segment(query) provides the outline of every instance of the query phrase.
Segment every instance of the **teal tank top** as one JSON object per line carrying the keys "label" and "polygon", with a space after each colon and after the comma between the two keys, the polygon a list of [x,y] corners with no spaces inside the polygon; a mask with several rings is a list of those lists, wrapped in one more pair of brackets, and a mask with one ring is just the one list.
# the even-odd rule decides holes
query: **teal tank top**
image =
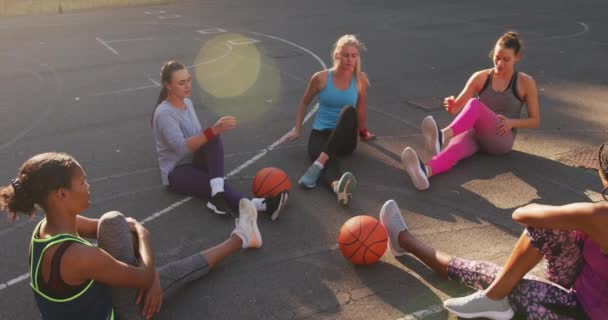
{"label": "teal tank top", "polygon": [[81,238],[68,234],[59,234],[49,238],[43,239],[39,238],[39,231],[44,218],[36,227],[32,235],[30,247],[29,261],[30,265],[30,284],[34,292],[35,299],[42,316],[43,320],[63,320],[80,319],[103,320],[119,320],[115,314],[112,304],[110,287],[104,284],[91,280],[87,283],[81,291],[69,297],[57,297],[51,292],[44,292],[40,287],[38,282],[42,281],[41,270],[41,262],[47,249],[52,246],[67,241],[72,241],[91,246],[89,242]]}
{"label": "teal tank top", "polygon": [[333,129],[335,128],[341,111],[343,107],[348,106],[356,107],[358,95],[358,91],[356,85],[354,76],[352,77],[350,85],[346,90],[338,90],[333,84],[333,70],[329,70],[326,84],[319,94],[319,107],[313,126],[313,130],[320,130]]}

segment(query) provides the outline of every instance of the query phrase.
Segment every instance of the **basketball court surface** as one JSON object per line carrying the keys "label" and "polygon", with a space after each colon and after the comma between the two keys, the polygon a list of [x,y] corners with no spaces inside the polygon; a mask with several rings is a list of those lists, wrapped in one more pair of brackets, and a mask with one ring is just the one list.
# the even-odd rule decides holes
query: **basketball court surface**
{"label": "basketball court surface", "polygon": [[[234,228],[234,221],[208,213],[204,200],[171,194],[160,184],[150,119],[159,90],[159,71],[163,62],[173,58],[187,65],[194,78],[192,97],[203,128],[213,124],[221,115],[235,115],[239,121],[238,128],[224,135],[228,183],[249,194],[254,174],[263,167],[277,166],[289,174],[293,186],[286,209],[275,223],[260,213],[264,248],[238,253],[164,304],[158,319],[456,319],[440,307],[444,298],[468,294],[471,290],[438,277],[413,257],[393,258],[388,251],[377,264],[357,268],[342,257],[337,245],[338,230],[347,219],[363,213],[376,217],[384,201],[395,198],[413,234],[441,250],[463,257],[503,263],[523,228],[510,220],[513,209],[532,202],[552,204],[599,200],[600,182],[595,171],[571,166],[562,156],[598,146],[607,139],[608,64],[608,24],[605,19],[608,3],[601,1],[512,1],[507,4],[482,1],[262,1],[225,0],[182,2],[170,5],[107,9],[64,15],[0,18],[0,184],[8,184],[22,162],[38,152],[63,151],[74,155],[84,167],[91,187],[92,205],[84,214],[93,218],[115,209],[144,222],[151,232],[158,265],[180,258],[222,241]],[[451,119],[440,104],[445,96],[458,94],[473,71],[492,66],[487,54],[498,37],[510,28],[519,32],[526,47],[518,69],[535,77],[540,93],[541,128],[519,131],[514,152],[502,158],[479,154],[462,162],[449,173],[432,178],[429,191],[417,192],[400,166],[399,155],[406,145],[421,149],[420,121],[429,113],[444,127]],[[323,186],[310,191],[297,187],[297,180],[310,164],[305,150],[312,118],[305,123],[301,138],[287,143],[281,138],[293,127],[297,105],[313,72],[331,67],[330,49],[338,37],[347,33],[356,33],[369,49],[362,53],[363,67],[371,81],[368,96],[368,129],[379,137],[370,143],[361,142],[353,156],[343,161],[343,167],[352,171],[360,182],[351,205],[343,209]],[[27,243],[39,216],[10,223],[0,218],[0,319],[39,319],[39,315],[28,283]],[[314,118],[314,102],[308,110]]]}

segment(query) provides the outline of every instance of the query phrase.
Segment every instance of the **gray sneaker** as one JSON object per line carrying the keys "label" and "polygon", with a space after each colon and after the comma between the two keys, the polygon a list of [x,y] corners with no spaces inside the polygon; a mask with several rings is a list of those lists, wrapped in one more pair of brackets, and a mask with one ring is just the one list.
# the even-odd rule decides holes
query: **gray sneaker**
{"label": "gray sneaker", "polygon": [[407,252],[402,248],[401,248],[398,242],[398,236],[401,231],[407,230],[407,226],[402,216],[399,208],[396,202],[391,199],[386,202],[382,207],[380,213],[380,223],[384,226],[386,231],[388,235],[388,245],[390,249],[394,256],[402,256]]}
{"label": "gray sneaker", "polygon": [[448,299],[444,301],[444,307],[454,314],[462,318],[476,318],[481,317],[496,320],[509,320],[514,316],[514,312],[509,303],[507,297],[500,300],[493,300],[485,296],[485,294],[481,291],[480,291],[464,297]]}
{"label": "gray sneaker", "polygon": [[424,165],[418,156],[415,150],[407,146],[403,151],[401,155],[401,159],[402,165],[405,170],[406,171],[415,187],[419,190],[424,190],[428,189],[430,185],[425,169]]}
{"label": "gray sneaker", "polygon": [[298,183],[303,187],[311,189],[316,187],[317,181],[320,175],[322,170],[319,166],[314,163],[308,168],[308,169],[303,176],[299,179]]}
{"label": "gray sneaker", "polygon": [[426,149],[434,156],[440,152],[442,145],[442,133],[439,129],[433,117],[432,116],[428,116],[423,119],[421,126],[421,130],[424,137]]}

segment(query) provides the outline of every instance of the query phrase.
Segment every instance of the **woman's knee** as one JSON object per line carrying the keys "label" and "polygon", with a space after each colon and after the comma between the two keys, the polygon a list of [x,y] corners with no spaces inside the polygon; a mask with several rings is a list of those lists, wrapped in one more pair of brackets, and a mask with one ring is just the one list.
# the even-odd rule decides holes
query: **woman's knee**
{"label": "woman's knee", "polygon": [[472,98],[470,99],[469,99],[465,106],[465,109],[478,109],[485,105],[477,98]]}
{"label": "woman's knee", "polygon": [[345,117],[356,119],[356,111],[355,107],[348,105],[343,107],[340,113],[340,117],[344,118]]}
{"label": "woman's knee", "polygon": [[115,230],[121,228],[127,228],[128,230],[128,225],[125,217],[121,212],[115,211],[111,211],[102,215],[99,220],[98,227],[98,237],[103,234],[109,232],[109,230]]}

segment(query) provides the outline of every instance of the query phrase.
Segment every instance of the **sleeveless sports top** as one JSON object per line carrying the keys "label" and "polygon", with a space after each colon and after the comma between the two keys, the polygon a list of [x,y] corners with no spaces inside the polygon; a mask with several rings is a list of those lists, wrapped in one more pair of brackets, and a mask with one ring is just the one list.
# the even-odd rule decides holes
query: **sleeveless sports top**
{"label": "sleeveless sports top", "polygon": [[508,118],[517,119],[521,118],[521,112],[523,105],[523,101],[519,96],[517,91],[518,77],[518,72],[515,70],[511,79],[508,87],[502,92],[497,91],[492,88],[492,79],[494,70],[491,70],[485,83],[478,95],[481,102],[482,102],[497,114],[503,115]]}
{"label": "sleeveless sports top", "polygon": [[44,281],[42,277],[41,266],[44,255],[47,249],[51,246],[69,241],[91,246],[89,242],[81,238],[68,234],[59,234],[49,238],[43,239],[39,238],[39,230],[44,218],[35,228],[31,240],[29,257],[30,269],[30,284],[34,292],[35,299],[44,320],[52,320],[88,319],[99,320],[115,320],[119,319],[114,315],[114,310],[112,305],[110,287],[104,284],[91,280],[82,285],[82,290],[68,296],[63,296],[60,294],[48,291],[48,286],[41,285]]}
{"label": "sleeveless sports top", "polygon": [[583,246],[583,255],[585,262],[583,269],[575,280],[574,287],[575,294],[583,309],[591,320],[606,319],[606,313],[608,309],[608,255],[602,253],[598,244],[586,235]]}
{"label": "sleeveless sports top", "polygon": [[329,70],[326,84],[319,94],[319,108],[313,125],[313,129],[317,130],[334,129],[337,123],[342,108],[346,106],[352,106],[356,108],[358,93],[354,76],[352,77],[349,88],[342,90],[336,88],[333,83],[333,70]]}

